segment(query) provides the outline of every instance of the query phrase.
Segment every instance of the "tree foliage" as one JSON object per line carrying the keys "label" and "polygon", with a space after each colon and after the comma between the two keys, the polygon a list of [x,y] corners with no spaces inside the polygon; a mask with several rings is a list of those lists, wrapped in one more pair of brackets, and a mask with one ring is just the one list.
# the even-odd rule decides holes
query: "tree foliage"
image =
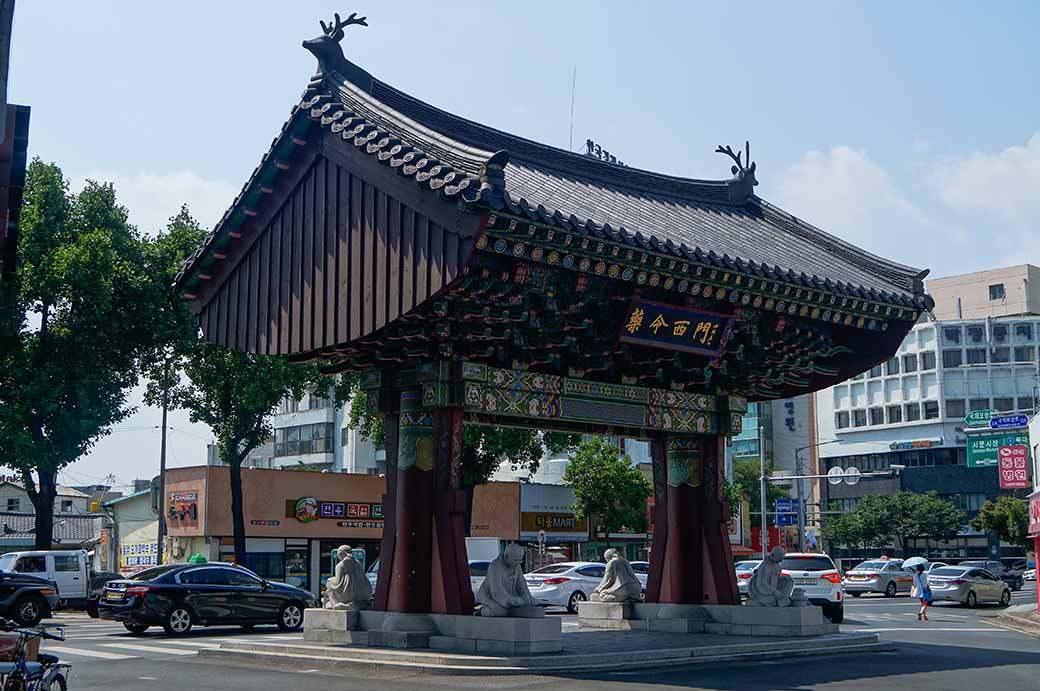
{"label": "tree foliage", "polygon": [[128,391],[137,383],[141,363],[155,347],[155,313],[160,290],[145,242],[128,220],[126,210],[118,205],[113,185],[88,181],[80,192],[72,194],[59,166],[36,159],[28,167],[18,246],[18,265],[14,284],[3,291],[4,336],[0,350],[0,461],[18,471],[36,511],[36,548],[51,548],[53,533],[53,507],[59,470],[78,459],[132,411],[127,404]]}
{"label": "tree foliage", "polygon": [[[741,492],[749,497],[751,526],[760,526],[760,463],[758,459],[752,458],[733,459],[733,484]],[[767,512],[772,510],[774,498],[788,498],[789,492],[786,487],[767,481],[766,492]],[[773,464],[771,459],[767,459],[766,470],[767,478],[772,474]]]}
{"label": "tree foliage", "polygon": [[608,534],[620,532],[624,528],[637,533],[645,532],[647,528],[647,499],[652,493],[652,484],[637,468],[633,467],[629,456],[619,456],[617,446],[600,437],[580,443],[565,471],[564,480],[572,489],[575,496],[574,511],[577,518],[595,517],[601,530]]}
{"label": "tree foliage", "polygon": [[1029,515],[1028,500],[1018,498],[1010,496],[999,496],[996,501],[989,500],[982,506],[978,515],[972,519],[971,524],[974,529],[993,533],[1010,544],[1027,547],[1031,545],[1032,539],[1028,537]]}
{"label": "tree foliage", "polygon": [[854,509],[828,521],[824,527],[823,534],[828,541],[835,545],[884,547],[893,543],[905,554],[910,540],[926,537],[936,540],[948,540],[956,537],[964,524],[965,514],[957,509],[953,504],[940,498],[935,492],[921,493],[900,492],[889,495],[868,495],[861,497]]}

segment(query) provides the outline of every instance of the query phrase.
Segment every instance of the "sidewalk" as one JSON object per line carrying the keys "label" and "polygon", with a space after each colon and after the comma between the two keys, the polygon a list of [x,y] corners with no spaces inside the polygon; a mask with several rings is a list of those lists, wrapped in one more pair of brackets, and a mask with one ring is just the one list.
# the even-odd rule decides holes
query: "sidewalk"
{"label": "sidewalk", "polygon": [[1033,637],[1040,638],[1040,616],[1037,612],[1037,605],[1032,603],[1010,607],[997,615],[983,618],[983,620],[996,626],[1016,631]]}

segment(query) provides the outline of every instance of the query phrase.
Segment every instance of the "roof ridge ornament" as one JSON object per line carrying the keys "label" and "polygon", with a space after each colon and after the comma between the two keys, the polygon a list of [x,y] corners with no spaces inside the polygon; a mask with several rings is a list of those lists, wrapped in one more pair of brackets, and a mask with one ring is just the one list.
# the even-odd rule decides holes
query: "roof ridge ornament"
{"label": "roof ridge ornament", "polygon": [[350,14],[345,20],[341,20],[338,13],[334,13],[334,20],[327,24],[323,21],[318,20],[323,32],[321,36],[303,42],[302,46],[309,51],[317,58],[321,72],[326,73],[333,71],[348,72],[350,66],[343,53],[340,43],[344,36],[344,28],[351,25],[368,26],[366,21],[367,17],[357,17],[357,12]]}
{"label": "roof ridge ornament", "polygon": [[[753,195],[754,187],[759,184],[755,176],[757,164],[750,159],[750,148],[749,141],[745,140],[745,152],[735,151],[728,145],[724,147],[720,145],[716,148],[715,153],[721,153],[730,157],[737,164],[731,167],[731,172],[735,177],[729,181],[729,198],[732,203],[744,203]],[[745,157],[742,162],[742,152]]]}

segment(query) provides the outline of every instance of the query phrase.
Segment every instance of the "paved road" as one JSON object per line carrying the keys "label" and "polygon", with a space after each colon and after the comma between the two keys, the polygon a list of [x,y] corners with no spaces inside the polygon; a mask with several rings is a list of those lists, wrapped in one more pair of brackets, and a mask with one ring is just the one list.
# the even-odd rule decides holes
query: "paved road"
{"label": "paved road", "polygon": [[[1040,640],[989,625],[984,618],[1000,608],[967,609],[945,603],[930,609],[930,622],[916,622],[916,603],[908,598],[865,597],[847,602],[845,631],[871,631],[899,645],[896,653],[699,668],[661,673],[623,673],[571,679],[536,677],[482,678],[478,679],[423,677],[394,673],[378,674],[379,691],[458,688],[567,689],[595,690],[668,688],[765,691],[771,689],[838,689],[842,691],[946,689],[1017,691],[1040,689]],[[340,689],[372,690],[373,676],[328,675],[308,668],[286,671],[223,666],[197,660],[194,653],[202,648],[219,646],[224,641],[273,641],[302,642],[301,634],[285,634],[272,627],[260,627],[248,633],[236,628],[198,629],[185,638],[169,639],[158,629],[143,636],[130,636],[120,625],[75,616],[61,619],[67,625],[67,642],[44,646],[74,664],[70,689],[279,689],[304,687],[309,691]],[[1035,585],[1014,596],[1015,605],[1036,601]],[[577,625],[574,617],[563,615],[565,631]]]}

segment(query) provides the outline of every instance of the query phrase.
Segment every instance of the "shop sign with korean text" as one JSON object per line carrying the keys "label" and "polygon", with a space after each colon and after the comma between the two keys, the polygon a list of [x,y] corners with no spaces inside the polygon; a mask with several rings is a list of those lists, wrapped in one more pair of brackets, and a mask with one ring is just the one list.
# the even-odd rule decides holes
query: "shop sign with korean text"
{"label": "shop sign with korean text", "polygon": [[1030,498],[1029,509],[1029,523],[1028,532],[1030,537],[1040,536],[1040,494]]}
{"label": "shop sign with korean text", "polygon": [[1028,467],[1028,448],[1023,445],[1012,445],[1008,446],[1002,446],[998,449],[1000,484],[1000,489],[1021,489],[1030,487]]}
{"label": "shop sign with korean text", "polygon": [[707,355],[717,355],[720,351],[726,331],[733,319],[727,315],[682,308],[646,301],[632,301],[629,305],[623,321],[620,338],[622,342]]}
{"label": "shop sign with korean text", "polygon": [[969,435],[966,442],[967,460],[968,467],[985,467],[998,465],[998,456],[1000,447],[1020,445],[1027,447],[1027,456],[1029,441],[1028,433],[1022,431],[1021,433],[989,434]]}

